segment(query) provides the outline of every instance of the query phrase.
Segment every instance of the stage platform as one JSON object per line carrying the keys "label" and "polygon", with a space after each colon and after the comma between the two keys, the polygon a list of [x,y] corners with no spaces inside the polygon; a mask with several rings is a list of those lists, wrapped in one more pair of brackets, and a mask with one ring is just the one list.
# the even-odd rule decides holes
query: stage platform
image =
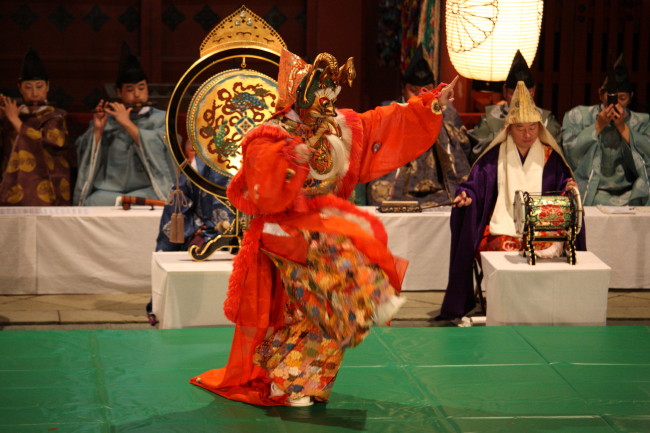
{"label": "stage platform", "polygon": [[226,363],[233,328],[165,330],[19,331],[0,333],[0,431],[5,433],[60,432],[188,432],[195,433],[266,432],[396,432],[567,433],[650,432],[650,326],[624,326],[618,327],[484,327],[462,328],[375,328],[360,347],[348,351],[329,403],[306,408],[263,408],[230,401],[188,383],[190,377]]}

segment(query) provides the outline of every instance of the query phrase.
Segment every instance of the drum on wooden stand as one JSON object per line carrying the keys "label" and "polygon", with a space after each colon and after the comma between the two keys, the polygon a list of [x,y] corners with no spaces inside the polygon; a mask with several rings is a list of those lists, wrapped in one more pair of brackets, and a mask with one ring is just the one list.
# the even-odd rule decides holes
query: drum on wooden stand
{"label": "drum on wooden stand", "polygon": [[575,264],[576,260],[575,240],[582,227],[583,207],[578,189],[574,188],[565,193],[557,195],[549,195],[533,194],[519,190],[515,192],[515,198],[513,206],[513,215],[517,234],[522,236],[524,247],[522,254],[528,257],[529,264],[534,265],[537,258],[533,241],[551,241],[556,242],[561,241],[565,243],[564,248],[568,263]]}

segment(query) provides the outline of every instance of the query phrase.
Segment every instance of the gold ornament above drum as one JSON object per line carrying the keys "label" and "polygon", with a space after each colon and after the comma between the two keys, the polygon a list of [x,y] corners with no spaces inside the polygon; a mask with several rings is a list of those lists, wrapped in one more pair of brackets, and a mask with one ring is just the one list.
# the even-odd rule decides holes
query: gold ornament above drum
{"label": "gold ornament above drum", "polygon": [[242,156],[239,147],[241,139],[252,128],[268,119],[275,110],[275,102],[277,98],[277,85],[275,81],[257,71],[245,69],[223,71],[204,83],[193,96],[187,113],[187,131],[195,152],[210,168],[224,175],[231,177],[240,169]]}
{"label": "gold ornament above drum", "polygon": [[582,227],[583,211],[582,202],[578,190],[574,188],[562,194],[556,195],[536,195],[521,191],[516,191],[513,211],[516,233],[522,236],[524,247],[522,254],[528,257],[529,264],[535,265],[537,259],[533,242],[538,241],[545,241],[564,242],[564,250],[569,264],[576,265],[576,252],[575,241]]}

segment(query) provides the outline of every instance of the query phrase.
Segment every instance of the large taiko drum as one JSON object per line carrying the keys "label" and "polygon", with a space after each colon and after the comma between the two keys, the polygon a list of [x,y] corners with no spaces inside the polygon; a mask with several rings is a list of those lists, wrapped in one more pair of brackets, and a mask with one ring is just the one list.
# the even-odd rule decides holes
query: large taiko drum
{"label": "large taiko drum", "polygon": [[524,255],[528,254],[530,263],[535,264],[535,257],[533,241],[545,240],[550,241],[567,241],[567,254],[569,263],[575,264],[575,240],[582,227],[583,209],[580,195],[576,188],[560,195],[536,195],[523,191],[516,191],[513,207],[513,214],[516,232],[523,237],[526,248]]}

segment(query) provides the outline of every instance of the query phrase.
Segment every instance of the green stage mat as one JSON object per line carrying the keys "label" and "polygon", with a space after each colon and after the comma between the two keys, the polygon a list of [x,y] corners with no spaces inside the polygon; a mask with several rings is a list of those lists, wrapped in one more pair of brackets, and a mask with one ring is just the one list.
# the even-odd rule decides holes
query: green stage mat
{"label": "green stage mat", "polygon": [[237,433],[254,432],[396,432],[565,433],[650,432],[650,326],[610,327],[485,327],[463,328],[376,328],[359,347],[348,351],[329,403],[305,408],[274,407],[268,409],[230,401],[187,383],[191,377],[226,363],[233,328],[135,331],[102,330],[90,331],[0,331],[0,433],[65,432]]}

